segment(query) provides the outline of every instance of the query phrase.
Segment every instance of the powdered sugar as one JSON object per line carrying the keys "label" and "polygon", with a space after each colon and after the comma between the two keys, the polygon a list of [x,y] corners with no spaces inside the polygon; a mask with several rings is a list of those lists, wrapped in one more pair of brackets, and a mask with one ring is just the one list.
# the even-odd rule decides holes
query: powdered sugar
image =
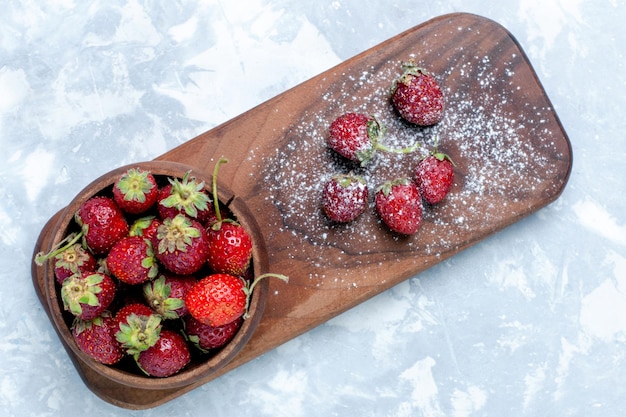
{"label": "powdered sugar", "polygon": [[[389,242],[399,242],[405,250],[418,251],[423,254],[438,256],[449,250],[466,245],[465,236],[474,230],[497,229],[510,217],[530,211],[524,202],[526,197],[551,189],[550,181],[555,171],[545,154],[555,154],[552,132],[546,125],[552,119],[551,109],[524,102],[526,98],[516,71],[521,58],[513,53],[497,64],[490,55],[456,57],[450,65],[438,72],[424,64],[440,82],[446,98],[445,117],[438,125],[425,128],[417,127],[402,120],[393,109],[389,99],[389,89],[400,72],[400,62],[386,62],[382,65],[339,74],[340,84],[332,84],[320,93],[321,106],[315,106],[286,130],[285,146],[276,149],[275,154],[263,159],[264,181],[269,188],[268,204],[277,205],[282,217],[275,226],[280,233],[292,233],[295,243],[289,250],[292,257],[297,258],[305,245],[336,247],[354,265],[359,256],[387,250]],[[340,172],[354,171],[365,178],[373,195],[377,186],[388,180],[405,176],[412,177],[418,159],[431,150],[437,139],[440,150],[450,155],[455,164],[455,183],[448,197],[436,207],[425,206],[423,226],[416,236],[408,239],[393,235],[380,222],[373,207],[355,221],[345,225],[334,224],[326,218],[320,204],[323,185],[330,176]],[[330,123],[344,112],[359,112],[375,115],[388,129],[382,142],[391,147],[406,147],[418,142],[423,146],[414,154],[406,155],[379,152],[365,168],[350,163],[327,148],[326,139]],[[333,260],[341,262],[343,256]]]}

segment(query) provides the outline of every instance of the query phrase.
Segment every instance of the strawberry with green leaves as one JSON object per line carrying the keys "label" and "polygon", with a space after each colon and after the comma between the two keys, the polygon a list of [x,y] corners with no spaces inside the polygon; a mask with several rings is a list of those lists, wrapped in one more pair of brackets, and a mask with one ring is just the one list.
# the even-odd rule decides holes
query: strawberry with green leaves
{"label": "strawberry with green leaves", "polygon": [[367,209],[369,202],[369,191],[366,182],[363,177],[353,174],[338,174],[331,177],[324,185],[322,193],[322,206],[329,219],[336,222],[344,223],[349,222],[357,218]]}
{"label": "strawberry with green leaves", "polygon": [[134,314],[138,316],[144,316],[148,317],[155,313],[149,306],[143,303],[136,301],[132,300],[126,302],[116,313],[114,317],[116,321],[116,328],[119,329],[119,324],[127,324],[127,320],[130,315]]}
{"label": "strawberry with green leaves", "polygon": [[143,294],[147,304],[165,319],[175,319],[186,316],[188,312],[187,308],[184,302],[184,297],[191,287],[196,283],[197,279],[191,275],[178,275],[163,273],[153,281],[145,283],[143,287]]}
{"label": "strawberry with green leaves", "polygon": [[158,186],[154,177],[150,172],[139,168],[131,168],[124,172],[115,183],[113,187],[113,199],[124,212],[132,214],[138,214],[146,212],[156,203],[159,192]]}
{"label": "strawberry with green leaves", "polygon": [[[244,275],[250,264],[252,256],[252,239],[244,227],[233,219],[223,219],[220,208],[218,199],[214,197],[214,210],[216,219],[207,229],[208,250],[207,259],[207,263],[212,270],[217,273],[222,273],[240,276]],[[217,176],[220,164],[228,162],[222,157],[216,164],[213,175],[213,195],[217,197]]]}
{"label": "strawberry with green leaves", "polygon": [[213,216],[213,209],[210,203],[210,199],[204,188],[205,184],[194,177],[192,177],[190,172],[186,172],[182,179],[174,178],[168,178],[169,184],[160,189],[158,199],[158,211],[159,215],[162,220],[174,217],[178,214],[183,214],[203,224],[207,224]]}
{"label": "strawberry with green leaves", "polygon": [[187,343],[182,335],[174,331],[165,329],[161,332],[155,344],[137,355],[136,361],[141,370],[145,373],[150,376],[162,378],[174,375],[182,370],[191,361],[191,355]]}
{"label": "strawberry with green leaves", "polygon": [[[130,230],[124,213],[111,197],[97,196],[91,198],[80,205],[78,210],[74,214],[74,220],[80,227],[80,232],[70,234],[52,248],[48,254],[41,252],[35,255],[35,261],[36,265],[43,265],[44,261],[54,257],[59,267],[59,275],[57,279],[61,282],[69,273],[73,273],[94,270],[93,264],[97,262],[93,255],[99,256],[106,255],[116,242],[127,235]],[[77,242],[82,239],[82,243],[77,246]]]}
{"label": "strawberry with green leaves", "polygon": [[375,207],[381,219],[391,230],[404,235],[413,235],[418,231],[422,221],[422,204],[418,186],[415,182],[407,178],[399,178],[397,179],[383,183],[377,190],[375,197]]}
{"label": "strawberry with green leaves", "polygon": [[86,320],[76,319],[72,325],[71,332],[74,339],[80,350],[98,362],[108,365],[112,365],[117,363],[126,355],[121,346],[115,338],[115,321],[107,311],[92,320]]}
{"label": "strawberry with green leaves", "polygon": [[129,227],[123,211],[119,207],[112,198],[103,196],[97,196],[91,198],[82,204],[76,212],[74,218],[76,222],[81,228],[82,237],[84,242],[94,254],[99,255],[106,254],[117,241],[128,234]]}
{"label": "strawberry with green leaves", "polygon": [[95,318],[105,311],[114,300],[116,293],[116,285],[113,279],[108,275],[96,272],[84,272],[81,274],[75,274],[64,280],[61,286],[61,298],[65,309],[75,316],[83,320],[90,320]]}
{"label": "strawberry with green leaves", "polygon": [[138,354],[155,345],[162,330],[162,318],[149,307],[144,304],[133,302],[124,306],[116,313],[115,318],[116,330],[115,335],[116,339],[127,354],[131,355],[136,359]]}
{"label": "strawberry with green leaves", "polygon": [[445,104],[443,93],[437,81],[429,72],[422,68],[418,67],[414,61],[409,61],[402,64],[403,73],[399,78],[394,81],[391,91],[391,101],[401,117],[411,123],[421,126],[428,126],[433,125],[441,121],[443,117]]}
{"label": "strawberry with green leaves", "polygon": [[157,233],[153,243],[155,255],[164,268],[175,274],[184,275],[189,275],[195,273],[203,266],[206,261],[208,252],[208,242],[207,235],[203,226],[198,222],[182,214],[178,214],[171,218],[166,218],[158,228]]}
{"label": "strawberry with green leaves", "polygon": [[140,236],[150,240],[152,240],[156,235],[158,228],[162,223],[160,219],[155,216],[150,216],[139,217],[130,225],[129,236]]}
{"label": "strawberry with green leaves", "polygon": [[133,285],[138,284],[142,284],[156,277],[158,270],[158,266],[151,242],[147,239],[137,236],[126,236],[115,243],[109,252],[106,258],[106,264],[109,272],[122,282]]}
{"label": "strawberry with green leaves", "polygon": [[76,243],[54,257],[54,270],[55,276],[58,282],[61,283],[70,276],[78,273],[95,271],[96,267],[96,261],[92,254],[82,247],[80,243]]}
{"label": "strawberry with green leaves", "polygon": [[364,166],[368,164],[378,150],[388,150],[381,142],[386,130],[383,124],[375,117],[360,113],[350,112],[341,115],[334,120],[330,125],[327,140],[328,146],[336,152],[351,161],[355,161]]}
{"label": "strawberry with green leaves", "polygon": [[82,246],[78,241],[82,236],[82,234],[72,233],[65,238],[51,249],[49,253],[38,252],[35,257],[35,263],[40,266],[43,265],[44,261],[50,259],[54,259],[54,272],[56,280],[60,285],[67,278],[72,275],[96,270],[96,260],[93,255]]}
{"label": "strawberry with green leaves", "polygon": [[386,146],[381,141],[386,132],[385,126],[374,116],[367,115],[362,113],[349,112],[341,115],[332,122],[329,128],[329,134],[327,138],[327,143],[328,147],[347,159],[351,161],[357,162],[362,166],[366,166],[374,157],[378,151],[402,154],[410,153],[418,149],[419,145],[418,143],[406,148],[397,149]]}

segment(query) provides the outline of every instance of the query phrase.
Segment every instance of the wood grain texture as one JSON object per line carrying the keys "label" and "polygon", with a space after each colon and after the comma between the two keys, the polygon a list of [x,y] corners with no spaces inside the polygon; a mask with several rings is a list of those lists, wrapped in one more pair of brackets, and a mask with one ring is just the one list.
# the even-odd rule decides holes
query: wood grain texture
{"label": "wood grain texture", "polygon": [[[572,165],[571,145],[526,56],[511,34],[495,22],[471,14],[452,14],[435,18],[368,50],[160,156],[157,160],[178,161],[210,174],[216,161],[223,156],[230,161],[220,168],[220,179],[252,211],[266,240],[270,270],[290,276],[289,284],[271,280],[265,313],[253,337],[233,361],[210,379],[223,374],[465,249],[556,200],[566,185]],[[412,174],[417,156],[381,154],[366,168],[352,166],[325,148],[325,134],[331,121],[345,111],[360,111],[376,114],[388,127],[386,141],[398,147],[419,140],[427,151],[438,136],[439,146],[455,160],[455,184],[447,200],[435,207],[426,207],[423,226],[416,236],[402,237],[390,233],[380,222],[372,209],[352,224],[340,226],[328,222],[320,210],[319,197],[322,181],[335,172],[353,170],[365,175],[372,190],[384,180]],[[401,121],[389,103],[388,92],[393,78],[400,73],[400,63],[412,57],[435,75],[446,94],[446,116],[438,126],[420,129]],[[180,389],[154,392],[119,389],[76,365],[89,388],[104,399],[124,408],[154,407],[209,381],[205,380]]]}

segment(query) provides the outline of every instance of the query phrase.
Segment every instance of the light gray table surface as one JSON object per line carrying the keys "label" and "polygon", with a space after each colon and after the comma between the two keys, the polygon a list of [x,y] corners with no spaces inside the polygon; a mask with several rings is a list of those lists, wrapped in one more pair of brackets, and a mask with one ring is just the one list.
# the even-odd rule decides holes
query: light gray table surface
{"label": "light gray table surface", "polygon": [[[626,166],[626,3],[622,0],[517,0],[505,1],[327,0],[162,1],[114,0],[3,1],[0,17],[0,407],[4,416],[289,416],[432,416],[623,416],[626,411],[626,201],[624,197]],[[161,406],[143,411],[127,411],[100,400],[83,384],[60,343],[33,290],[30,275],[32,247],[44,223],[90,181],[121,165],[153,158],[361,52],[428,19],[451,12],[470,12],[493,19],[511,32],[525,50],[573,145],[574,162],[568,186],[556,202],[475,246],[410,279],[214,381]]]}

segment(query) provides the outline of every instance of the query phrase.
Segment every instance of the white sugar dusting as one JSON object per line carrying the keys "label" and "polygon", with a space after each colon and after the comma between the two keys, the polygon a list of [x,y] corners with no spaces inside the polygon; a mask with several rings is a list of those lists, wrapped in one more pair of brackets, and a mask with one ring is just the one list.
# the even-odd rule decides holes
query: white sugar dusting
{"label": "white sugar dusting", "polygon": [[[548,179],[556,176],[556,169],[543,154],[555,154],[552,132],[547,124],[552,121],[551,108],[534,108],[519,87],[515,67],[520,58],[512,54],[505,63],[496,65],[489,56],[466,57],[462,64],[453,63],[442,72],[431,70],[442,86],[446,100],[445,117],[439,124],[425,129],[403,122],[395,112],[389,100],[389,90],[393,80],[400,72],[400,62],[388,62],[378,68],[363,68],[353,73],[337,74],[343,82],[321,92],[319,111],[305,114],[285,132],[286,145],[276,149],[275,154],[263,159],[264,181],[271,191],[267,202],[278,207],[281,214],[280,224],[274,225],[280,233],[289,233],[302,244],[288,248],[293,259],[307,252],[306,245],[336,247],[343,255],[339,259],[358,264],[359,255],[375,253],[390,239],[400,242],[411,250],[420,250],[436,257],[458,244],[456,237],[460,233],[479,229],[487,223],[501,219],[504,212],[518,213],[525,210],[524,197],[546,190]],[[376,215],[372,203],[369,210],[355,221],[345,225],[334,224],[325,217],[320,204],[323,185],[329,177],[340,172],[354,171],[367,179],[371,200],[377,186],[387,180],[403,176],[411,177],[418,159],[432,149],[437,137],[439,142],[439,149],[450,155],[456,164],[454,185],[450,194],[436,207],[424,206],[424,223],[419,233],[408,240],[380,232],[384,228]],[[402,148],[418,142],[423,146],[413,155],[399,155],[379,152],[367,167],[362,167],[349,163],[327,148],[326,139],[330,123],[344,112],[361,112],[375,115],[388,129],[383,141],[389,147]],[[316,273],[313,267],[311,278],[326,278]]]}

